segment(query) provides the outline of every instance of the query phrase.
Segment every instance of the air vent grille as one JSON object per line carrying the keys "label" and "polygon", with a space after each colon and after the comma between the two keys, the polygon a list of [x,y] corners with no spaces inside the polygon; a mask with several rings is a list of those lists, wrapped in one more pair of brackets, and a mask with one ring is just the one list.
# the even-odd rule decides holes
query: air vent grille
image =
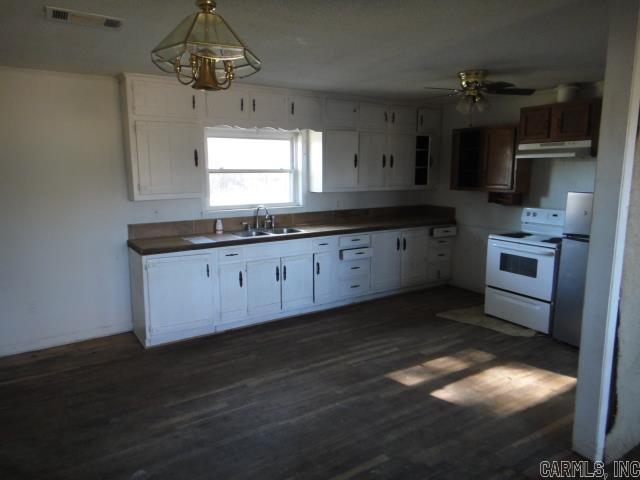
{"label": "air vent grille", "polygon": [[117,18],[101,15],[48,6],[45,6],[45,16],[47,20],[85,26],[115,29],[121,28],[122,24],[122,20]]}

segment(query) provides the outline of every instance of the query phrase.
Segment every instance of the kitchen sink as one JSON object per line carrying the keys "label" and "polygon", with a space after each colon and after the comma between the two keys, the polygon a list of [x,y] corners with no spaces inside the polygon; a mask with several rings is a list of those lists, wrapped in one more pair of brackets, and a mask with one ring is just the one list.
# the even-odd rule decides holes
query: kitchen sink
{"label": "kitchen sink", "polygon": [[236,232],[232,232],[232,234],[238,237],[246,238],[249,237],[267,236],[270,234],[262,230],[251,229],[249,230],[240,231]]}
{"label": "kitchen sink", "polygon": [[289,227],[281,227],[279,228],[275,228],[264,230],[270,234],[277,235],[289,234],[294,233],[299,233],[303,232],[303,230],[295,228]]}

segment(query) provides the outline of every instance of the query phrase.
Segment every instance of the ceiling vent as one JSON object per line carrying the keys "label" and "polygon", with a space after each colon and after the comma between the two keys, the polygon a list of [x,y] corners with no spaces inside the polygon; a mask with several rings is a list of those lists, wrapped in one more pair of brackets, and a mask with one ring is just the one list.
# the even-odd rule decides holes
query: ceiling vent
{"label": "ceiling vent", "polygon": [[45,15],[47,20],[85,26],[106,28],[113,29],[119,29],[122,25],[122,20],[117,18],[66,9],[56,7],[46,6],[45,9]]}

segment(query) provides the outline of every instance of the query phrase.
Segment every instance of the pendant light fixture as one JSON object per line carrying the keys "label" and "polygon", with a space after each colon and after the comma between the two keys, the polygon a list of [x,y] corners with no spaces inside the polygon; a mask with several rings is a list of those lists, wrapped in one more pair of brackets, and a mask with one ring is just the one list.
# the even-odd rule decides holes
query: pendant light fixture
{"label": "pendant light fixture", "polygon": [[248,76],[260,70],[261,62],[244,44],[221,16],[216,13],[216,4],[214,0],[199,0],[195,3],[201,10],[185,18],[151,53],[152,62],[162,70],[168,73],[174,73],[180,83],[191,86],[195,89],[213,91],[228,89],[235,78]]}

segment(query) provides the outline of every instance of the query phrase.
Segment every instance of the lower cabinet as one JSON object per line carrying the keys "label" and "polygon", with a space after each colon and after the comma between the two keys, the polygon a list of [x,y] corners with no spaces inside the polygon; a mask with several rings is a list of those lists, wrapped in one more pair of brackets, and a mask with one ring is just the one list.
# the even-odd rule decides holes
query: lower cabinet
{"label": "lower cabinet", "polygon": [[246,316],[248,299],[247,293],[246,266],[244,262],[238,263],[225,264],[218,267],[218,274],[220,305],[220,323],[224,323],[242,318]]}
{"label": "lower cabinet", "polygon": [[372,273],[372,281],[371,282],[373,291],[381,291],[388,290],[400,287],[401,281],[401,262],[402,252],[401,247],[402,235],[402,231],[385,231],[371,234],[371,242],[373,250],[373,254],[371,267]]}
{"label": "lower cabinet", "polygon": [[215,282],[212,254],[196,255],[174,256],[149,260],[146,265],[147,276],[148,312],[148,328],[149,334],[161,334],[167,332],[198,327],[208,324],[213,325],[215,310],[214,298]]}
{"label": "lower cabinet", "polygon": [[281,309],[281,271],[280,258],[261,260],[247,262],[247,281],[248,303],[248,315],[256,315],[276,312]]}
{"label": "lower cabinet", "polygon": [[426,282],[427,276],[428,229],[426,228],[419,228],[415,229],[402,231],[402,250],[401,273],[401,286],[405,287],[417,285]]}
{"label": "lower cabinet", "polygon": [[130,261],[134,331],[145,347],[276,318],[306,310],[321,309],[323,304],[333,305],[359,301],[357,297],[370,298],[372,294],[422,286],[446,280],[450,275],[451,239],[443,236],[455,234],[455,227],[422,227],[348,235],[263,243],[201,251],[141,256],[130,250]]}

